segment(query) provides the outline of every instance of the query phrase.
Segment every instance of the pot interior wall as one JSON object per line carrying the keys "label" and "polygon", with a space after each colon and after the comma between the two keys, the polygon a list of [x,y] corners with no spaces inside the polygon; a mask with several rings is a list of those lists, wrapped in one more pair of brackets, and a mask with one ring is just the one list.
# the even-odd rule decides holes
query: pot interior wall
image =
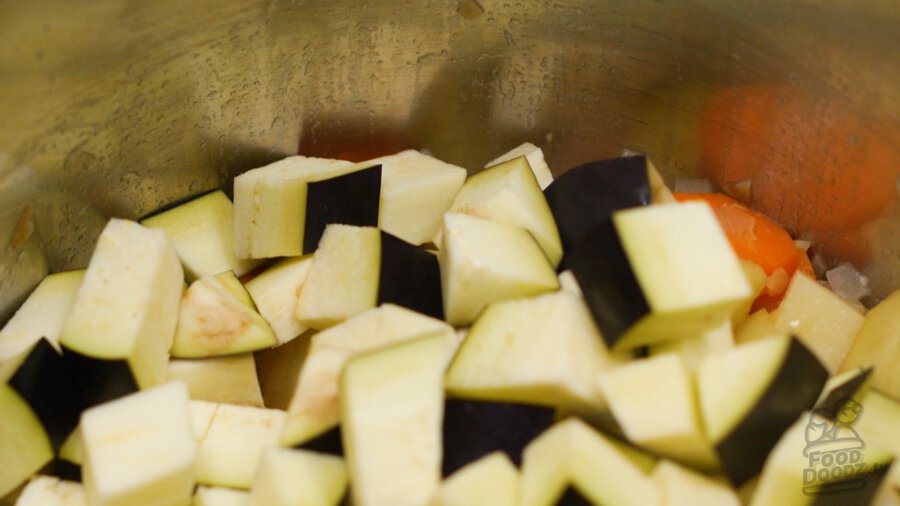
{"label": "pot interior wall", "polygon": [[860,254],[840,241],[869,245],[875,260],[864,259],[878,295],[900,286],[900,221],[894,212],[900,168],[900,65],[900,11],[895,3],[805,0],[780,2],[560,0],[360,1],[310,0],[155,2],[43,0],[0,4],[0,188],[0,322],[46,272],[85,266],[97,234],[109,216],[134,218],[174,200],[214,187],[230,188],[230,180],[240,172],[294,153],[357,158],[412,146],[474,171],[498,154],[526,140],[542,146],[555,173],[592,159],[616,156],[626,148],[649,153],[667,177],[694,176],[752,180],[769,197],[758,202],[799,235],[824,245],[831,260]]}

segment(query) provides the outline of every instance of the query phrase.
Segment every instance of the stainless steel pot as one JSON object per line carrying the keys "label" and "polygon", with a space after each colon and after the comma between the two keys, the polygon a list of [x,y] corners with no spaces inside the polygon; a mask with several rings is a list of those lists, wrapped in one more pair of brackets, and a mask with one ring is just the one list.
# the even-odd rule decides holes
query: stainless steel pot
{"label": "stainless steel pot", "polygon": [[876,0],[699,1],[519,0],[378,1],[298,0],[241,1],[12,0],[0,2],[0,323],[44,273],[86,265],[94,239],[109,215],[133,218],[173,200],[212,187],[229,188],[233,175],[293,152],[334,155],[417,147],[471,170],[526,139],[542,146],[555,173],[590,159],[615,156],[626,148],[650,153],[667,177],[727,172],[730,166],[753,171],[754,197],[800,236],[814,236],[832,258],[855,255],[838,243],[871,244],[869,272],[879,296],[900,286],[900,225],[895,208],[900,130],[900,9],[896,2]]}

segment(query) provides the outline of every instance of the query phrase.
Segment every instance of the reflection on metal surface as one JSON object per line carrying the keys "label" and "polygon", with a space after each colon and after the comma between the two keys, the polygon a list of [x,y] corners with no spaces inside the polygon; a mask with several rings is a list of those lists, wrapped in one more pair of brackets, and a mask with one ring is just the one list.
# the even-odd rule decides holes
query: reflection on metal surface
{"label": "reflection on metal surface", "polygon": [[[741,86],[769,86],[792,90],[827,106],[796,109],[804,136],[793,136],[791,153],[812,153],[822,140],[852,133],[859,145],[867,145],[874,130],[890,146],[900,145],[897,130],[881,126],[900,122],[900,44],[900,9],[890,3],[826,0],[770,2],[537,1],[484,2],[478,16],[474,1],[370,2],[314,0],[156,2],[39,0],[32,2],[0,2],[0,150],[33,171],[34,181],[20,192],[32,204],[34,221],[52,271],[83,266],[94,237],[107,216],[136,217],[164,203],[214,186],[228,188],[234,174],[296,151],[298,145],[319,153],[346,153],[348,144],[427,148],[437,156],[472,169],[525,140],[544,146],[548,163],[557,173],[590,159],[617,155],[625,147],[650,154],[668,177],[699,175],[710,158],[701,149],[699,122],[710,98]],[[875,256],[882,279],[899,279],[900,244],[882,237]],[[737,145],[758,135],[753,122],[730,116],[723,127]],[[816,185],[778,191],[803,193],[811,203],[823,195]],[[834,120],[832,110],[853,111],[851,124]],[[1,200],[0,214],[14,213],[15,203]],[[839,163],[841,172],[859,170],[851,160]],[[814,171],[813,164],[796,162],[803,172]],[[882,284],[881,293],[898,283]]]}

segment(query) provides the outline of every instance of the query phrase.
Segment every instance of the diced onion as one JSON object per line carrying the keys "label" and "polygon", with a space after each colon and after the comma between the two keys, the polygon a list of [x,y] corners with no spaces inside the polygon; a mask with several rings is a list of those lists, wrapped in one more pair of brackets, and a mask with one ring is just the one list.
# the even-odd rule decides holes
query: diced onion
{"label": "diced onion", "polygon": [[845,299],[857,301],[870,294],[868,286],[868,279],[864,276],[849,262],[845,262],[826,272],[825,276],[832,290],[838,295]]}

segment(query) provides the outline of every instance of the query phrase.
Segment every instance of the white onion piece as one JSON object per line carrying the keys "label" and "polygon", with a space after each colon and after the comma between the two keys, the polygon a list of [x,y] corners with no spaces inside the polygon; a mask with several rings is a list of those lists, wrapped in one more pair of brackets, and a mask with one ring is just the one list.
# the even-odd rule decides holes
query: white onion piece
{"label": "white onion piece", "polygon": [[858,300],[870,294],[868,286],[868,279],[864,276],[849,262],[845,262],[826,272],[825,276],[831,288],[835,293],[843,298],[850,300]]}
{"label": "white onion piece", "polygon": [[811,242],[807,240],[803,240],[797,239],[799,240],[794,240],[794,246],[798,251],[806,253],[809,249],[811,245]]}

